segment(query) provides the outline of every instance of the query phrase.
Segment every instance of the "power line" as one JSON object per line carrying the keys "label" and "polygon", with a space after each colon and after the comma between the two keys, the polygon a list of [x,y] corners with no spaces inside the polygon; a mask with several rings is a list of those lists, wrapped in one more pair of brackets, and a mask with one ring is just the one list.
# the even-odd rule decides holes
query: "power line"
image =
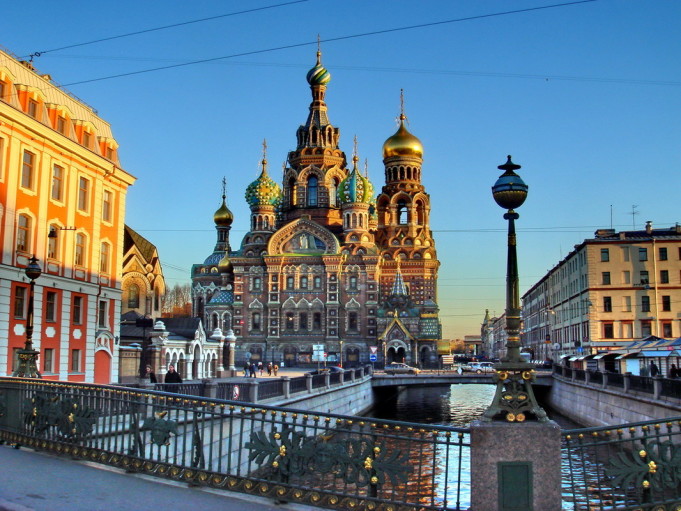
{"label": "power line", "polygon": [[576,0],[570,2],[499,12],[452,19],[373,31],[312,41],[279,46],[265,49],[248,51],[229,55],[198,60],[123,73],[69,83],[64,85],[65,87],[142,74],[158,71],[218,61],[233,58],[266,53],[320,44],[320,42],[327,43],[404,31],[425,28],[454,23],[522,13],[575,5],[595,2],[600,0]]}
{"label": "power line", "polygon": [[292,0],[292,1],[266,6],[229,13],[172,24],[118,35],[107,37],[85,42],[77,43],[47,50],[38,51],[26,56],[19,58],[28,58],[39,57],[47,53],[59,51],[72,48],[84,46],[107,41],[168,29],[217,19],[266,10],[279,7],[306,2],[310,0]]}

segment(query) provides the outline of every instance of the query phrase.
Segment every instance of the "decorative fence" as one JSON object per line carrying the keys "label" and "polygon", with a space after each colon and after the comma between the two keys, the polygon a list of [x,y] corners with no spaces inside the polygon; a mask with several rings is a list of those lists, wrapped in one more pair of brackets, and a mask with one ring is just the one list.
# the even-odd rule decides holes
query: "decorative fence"
{"label": "decorative fence", "polygon": [[469,433],[467,429],[361,418],[210,399],[173,393],[38,380],[0,378],[0,439],[5,441],[180,481],[264,496],[280,501],[296,502],[337,509],[393,510],[422,509],[468,509],[470,504]]}
{"label": "decorative fence", "polygon": [[563,458],[563,484],[564,508],[577,511],[596,510],[628,510],[675,511],[681,509],[681,420],[675,419],[634,423],[619,427],[603,427],[564,431]]}

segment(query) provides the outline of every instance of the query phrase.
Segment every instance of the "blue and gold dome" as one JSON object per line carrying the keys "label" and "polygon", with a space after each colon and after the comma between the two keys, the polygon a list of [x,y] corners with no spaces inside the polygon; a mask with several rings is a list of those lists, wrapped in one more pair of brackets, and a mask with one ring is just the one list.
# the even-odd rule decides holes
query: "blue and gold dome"
{"label": "blue and gold dome", "polygon": [[361,175],[357,167],[358,156],[353,156],[353,169],[350,173],[339,185],[337,193],[340,203],[371,203],[373,198],[374,190],[373,186],[367,177]]}
{"label": "blue and gold dome", "polygon": [[331,78],[331,74],[326,68],[322,66],[321,61],[321,51],[317,50],[317,60],[316,64],[313,68],[308,71],[307,75],[307,79],[308,83],[312,86],[317,85],[325,85],[329,82]]}
{"label": "blue and gold dome", "polygon": [[250,206],[265,206],[263,205],[277,206],[281,201],[282,192],[278,184],[268,175],[267,168],[267,160],[263,158],[262,162],[262,170],[260,176],[248,186],[245,195],[246,200]]}

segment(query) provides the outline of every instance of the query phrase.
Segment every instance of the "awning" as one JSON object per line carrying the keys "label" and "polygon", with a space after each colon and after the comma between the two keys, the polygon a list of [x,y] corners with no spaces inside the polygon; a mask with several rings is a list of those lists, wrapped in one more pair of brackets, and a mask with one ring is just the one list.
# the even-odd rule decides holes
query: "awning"
{"label": "awning", "polygon": [[646,357],[655,357],[666,358],[670,356],[678,356],[678,352],[674,350],[670,351],[662,350],[655,351],[641,351],[639,356]]}
{"label": "awning", "polygon": [[622,351],[618,350],[614,350],[608,352],[600,353],[594,356],[593,359],[595,360],[599,360],[607,356],[613,356],[622,355],[623,353]]}
{"label": "awning", "polygon": [[560,360],[562,360],[571,356],[572,355],[566,354],[560,356]]}
{"label": "awning", "polygon": [[640,352],[640,350],[636,350],[638,351],[634,351],[622,354],[616,357],[616,361],[617,360],[628,358],[632,358],[637,356]]}
{"label": "awning", "polygon": [[594,355],[591,354],[587,355],[583,355],[576,358],[576,361],[581,361],[593,358],[596,356]]}
{"label": "awning", "polygon": [[567,360],[571,362],[574,361],[578,360],[581,357],[574,356],[572,356]]}

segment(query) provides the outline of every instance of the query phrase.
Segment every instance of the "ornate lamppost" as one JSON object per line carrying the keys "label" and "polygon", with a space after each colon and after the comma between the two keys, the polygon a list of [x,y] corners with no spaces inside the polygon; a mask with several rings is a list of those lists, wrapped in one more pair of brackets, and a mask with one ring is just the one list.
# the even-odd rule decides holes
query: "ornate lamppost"
{"label": "ornate lamppost", "polygon": [[526,414],[543,423],[548,420],[546,413],[537,403],[531,384],[535,377],[534,365],[523,360],[520,355],[520,313],[519,284],[516,245],[515,221],[520,216],[513,210],[523,205],[528,193],[528,187],[515,171],[522,167],[513,163],[510,154],[506,163],[497,167],[503,172],[492,188],[493,196],[498,205],[507,210],[503,218],[509,221],[508,230],[507,273],[506,284],[506,322],[505,329],[507,334],[506,355],[495,367],[496,392],[492,402],[483,415],[483,421],[504,420],[511,422],[522,422],[529,418]]}
{"label": "ornate lamppost", "polygon": [[36,360],[40,352],[33,349],[32,341],[33,329],[34,307],[34,296],[35,280],[41,275],[42,271],[38,264],[38,260],[34,255],[29,259],[29,263],[25,269],[25,273],[30,281],[28,308],[26,326],[26,339],[24,349],[18,351],[18,364],[17,369],[13,372],[13,376],[17,377],[32,378],[42,378],[37,368]]}

